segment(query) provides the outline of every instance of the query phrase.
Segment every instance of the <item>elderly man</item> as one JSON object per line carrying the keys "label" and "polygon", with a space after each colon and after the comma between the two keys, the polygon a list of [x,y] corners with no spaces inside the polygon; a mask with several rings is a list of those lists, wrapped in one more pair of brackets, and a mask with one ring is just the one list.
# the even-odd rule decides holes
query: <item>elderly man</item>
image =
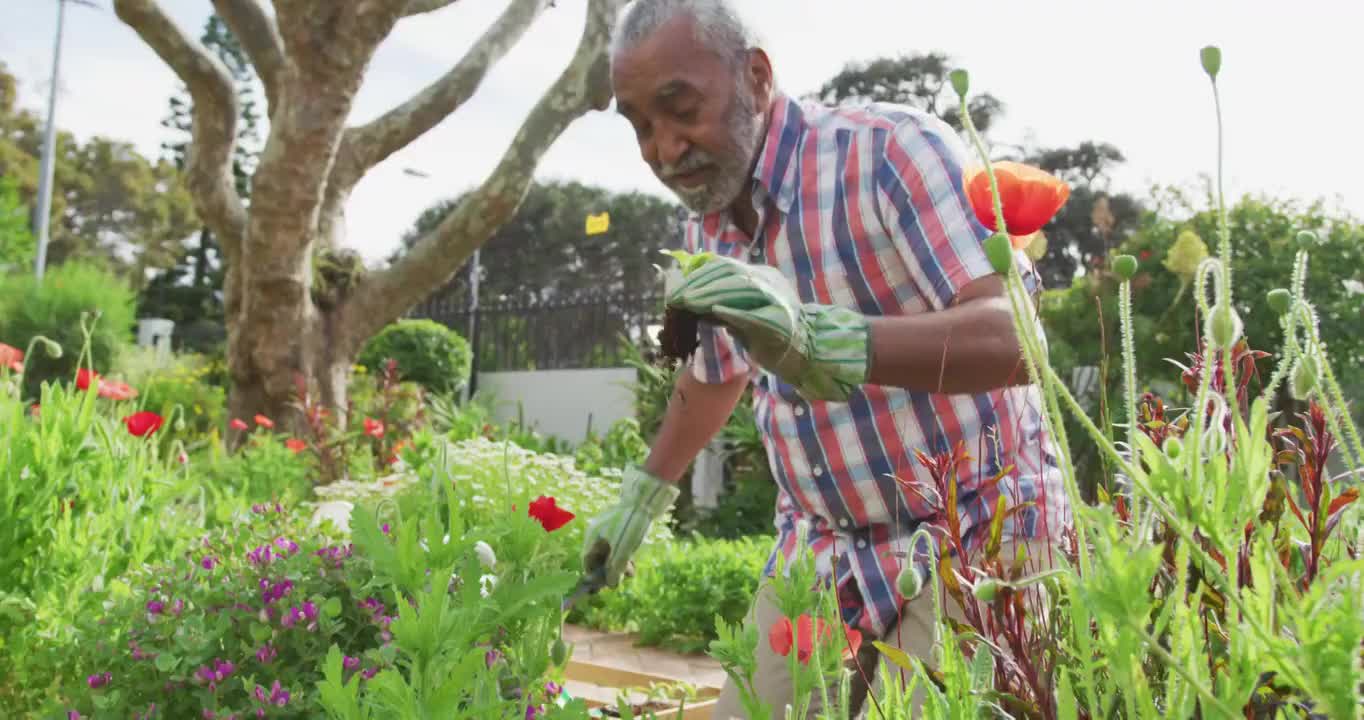
{"label": "elderly man", "polygon": [[[646,463],[625,473],[620,502],[590,522],[583,552],[586,571],[604,571],[607,584],[616,585],[650,524],[673,504],[684,469],[727,421],[747,384],[753,383],[756,416],[779,489],[773,557],[793,558],[800,526],[822,575],[836,587],[845,622],[921,658],[932,649],[933,605],[927,594],[907,599],[896,587],[910,536],[921,525],[940,533],[946,525],[933,481],[915,453],[942,454],[961,444],[973,459],[957,467],[959,518],[969,547],[980,547],[1001,493],[1009,506],[1031,503],[1007,519],[1005,537],[1043,551],[1065,522],[1066,502],[1041,422],[1039,392],[1027,383],[1002,278],[993,272],[982,246],[989,233],[974,217],[962,188],[963,146],[952,130],[938,119],[911,108],[884,104],[834,109],[794,100],[777,89],[769,59],[725,0],[637,0],[622,16],[611,48],[611,73],[618,109],[633,127],[642,156],[654,172],[695,214],[687,226],[686,248],[716,256],[701,271],[670,280],[670,303],[717,320],[702,326],[700,347],[679,383]],[[781,616],[764,585],[748,619],[760,629],[756,691],[778,712],[793,699],[785,661],[769,649],[765,632]],[[723,692],[715,718],[740,717],[743,711],[732,683]]]}

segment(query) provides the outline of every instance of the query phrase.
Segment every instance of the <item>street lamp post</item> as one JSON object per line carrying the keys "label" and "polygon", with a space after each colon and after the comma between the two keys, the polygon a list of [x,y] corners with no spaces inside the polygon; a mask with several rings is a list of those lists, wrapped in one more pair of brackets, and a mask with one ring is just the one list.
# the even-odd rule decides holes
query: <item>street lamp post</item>
{"label": "street lamp post", "polygon": [[40,168],[38,205],[35,220],[35,233],[37,237],[37,248],[35,262],[35,273],[37,281],[41,283],[45,269],[50,227],[51,201],[55,162],[56,114],[56,104],[59,87],[60,63],[64,25],[64,11],[67,1],[90,7],[99,8],[88,0],[57,0],[58,11],[53,63],[47,113],[47,122],[44,134],[44,142]]}

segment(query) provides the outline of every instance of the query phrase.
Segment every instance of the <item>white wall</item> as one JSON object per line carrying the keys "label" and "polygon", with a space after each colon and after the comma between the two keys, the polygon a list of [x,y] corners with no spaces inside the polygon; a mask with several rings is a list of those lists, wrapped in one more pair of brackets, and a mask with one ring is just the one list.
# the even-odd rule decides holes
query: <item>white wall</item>
{"label": "white wall", "polygon": [[518,401],[526,424],[546,435],[557,436],[574,443],[585,441],[590,417],[592,429],[601,437],[616,420],[633,417],[633,397],[630,386],[638,378],[634,368],[586,369],[479,373],[478,378],[478,393],[490,393],[495,404],[495,416],[499,422],[512,422],[518,419]]}

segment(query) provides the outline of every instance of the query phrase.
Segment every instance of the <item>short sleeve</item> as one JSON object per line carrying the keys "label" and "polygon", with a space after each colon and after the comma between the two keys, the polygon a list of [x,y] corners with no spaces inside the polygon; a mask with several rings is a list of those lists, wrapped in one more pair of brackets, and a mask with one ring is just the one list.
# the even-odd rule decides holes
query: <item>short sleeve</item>
{"label": "short sleeve", "polygon": [[994,272],[984,251],[984,240],[992,233],[976,218],[963,187],[963,170],[968,157],[963,143],[946,123],[928,114],[917,113],[900,120],[887,136],[876,167],[877,206],[886,231],[915,284],[920,288],[926,306],[938,311],[947,308],[964,285]]}
{"label": "short sleeve", "polygon": [[[730,333],[725,329],[702,321],[698,326],[699,345],[691,360],[691,372],[698,381],[709,384],[722,384],[742,375],[750,375],[752,368],[745,353]],[[686,223],[683,246],[688,253],[696,253],[715,248],[702,248],[702,229],[699,221],[695,217]]]}

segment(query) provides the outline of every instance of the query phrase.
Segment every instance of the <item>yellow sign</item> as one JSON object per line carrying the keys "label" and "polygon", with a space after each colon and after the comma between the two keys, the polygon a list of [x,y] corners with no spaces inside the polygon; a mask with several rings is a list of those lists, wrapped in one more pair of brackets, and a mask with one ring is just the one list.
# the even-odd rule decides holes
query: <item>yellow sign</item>
{"label": "yellow sign", "polygon": [[592,235],[603,234],[609,229],[609,213],[603,212],[596,215],[588,215],[586,219],[586,235]]}

